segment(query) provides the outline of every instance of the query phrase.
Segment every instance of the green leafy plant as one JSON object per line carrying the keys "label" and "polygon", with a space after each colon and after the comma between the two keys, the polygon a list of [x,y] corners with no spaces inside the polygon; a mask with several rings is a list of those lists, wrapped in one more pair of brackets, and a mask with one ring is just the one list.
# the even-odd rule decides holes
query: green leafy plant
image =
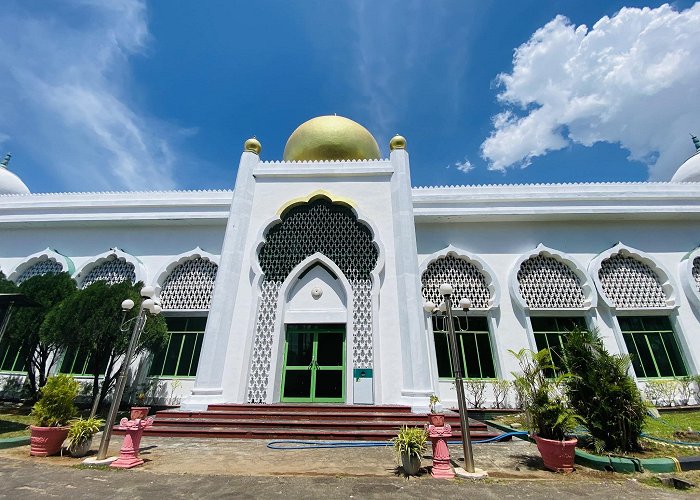
{"label": "green leafy plant", "polygon": [[553,372],[554,366],[551,359],[550,351],[546,349],[536,352],[522,348],[519,352],[510,351],[519,362],[521,373],[513,373],[515,379],[514,384],[520,392],[528,424],[531,430],[541,438],[563,441],[573,430],[580,423],[581,419],[571,406],[561,390],[563,382],[568,378],[570,374],[562,374],[554,378],[548,378],[545,374]]}
{"label": "green leafy plant", "polygon": [[69,376],[64,374],[53,376],[48,378],[45,385],[41,390],[39,399],[34,405],[30,414],[36,426],[41,427],[58,427],[67,425],[70,420],[77,414],[77,409],[74,404],[74,400],[77,396],[79,391],[79,383]]}
{"label": "green leafy plant", "polygon": [[430,397],[429,402],[430,413],[441,413],[441,410],[440,412],[436,409],[436,405],[440,402],[440,400],[438,396],[434,394],[433,393]]}
{"label": "green leafy plant", "polygon": [[573,375],[565,381],[568,396],[572,406],[582,418],[594,440],[597,451],[618,452],[626,452],[639,449],[638,438],[643,428],[647,408],[635,383],[628,374],[630,360],[627,356],[612,355],[607,351],[597,331],[574,329],[566,334],[563,346],[564,360],[567,370]]}
{"label": "green leafy plant", "polygon": [[398,459],[400,460],[401,454],[406,454],[409,456],[416,456],[421,460],[425,451],[428,438],[427,432],[423,428],[415,427],[402,426],[396,437],[391,439]]}
{"label": "green leafy plant", "polygon": [[69,451],[73,451],[91,439],[95,433],[99,431],[104,422],[102,419],[93,417],[85,419],[80,418],[72,420],[70,423],[70,428],[68,434],[68,438],[70,442],[69,447]]}

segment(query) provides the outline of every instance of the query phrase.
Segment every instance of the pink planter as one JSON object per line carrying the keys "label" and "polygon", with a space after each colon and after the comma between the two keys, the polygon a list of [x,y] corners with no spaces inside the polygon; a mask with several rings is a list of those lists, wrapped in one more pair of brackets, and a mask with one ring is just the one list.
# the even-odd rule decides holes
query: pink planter
{"label": "pink planter", "polygon": [[556,472],[570,472],[574,470],[575,450],[577,442],[576,438],[564,441],[545,439],[535,435],[533,437],[537,445],[539,451],[543,459],[545,467]]}
{"label": "pink planter", "polygon": [[143,420],[147,417],[151,407],[131,407],[130,412],[130,420],[134,420],[139,419]]}
{"label": "pink planter", "polygon": [[30,456],[48,456],[57,454],[61,449],[61,447],[68,435],[69,427],[44,427],[30,426],[31,433],[30,438]]}
{"label": "pink planter", "polygon": [[445,419],[445,415],[443,414],[429,413],[428,416],[429,424],[434,426],[437,427],[443,427],[444,425]]}

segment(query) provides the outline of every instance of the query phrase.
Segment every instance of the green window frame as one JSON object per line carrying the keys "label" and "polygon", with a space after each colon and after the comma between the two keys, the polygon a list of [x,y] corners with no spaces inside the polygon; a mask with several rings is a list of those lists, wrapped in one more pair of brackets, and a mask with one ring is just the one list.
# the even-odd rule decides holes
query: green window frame
{"label": "green window frame", "polygon": [[[494,379],[496,376],[487,318],[483,316],[469,317],[462,315],[454,315],[453,320],[459,353],[466,378],[473,379]],[[433,316],[433,332],[439,378],[454,378],[454,374],[449,346],[447,317],[441,316]]]}
{"label": "green window frame", "polygon": [[669,316],[625,316],[617,318],[626,345],[631,358],[633,368],[638,378],[686,377],[688,372],[674,331]]}
{"label": "green window frame", "polygon": [[[27,372],[27,346],[20,342],[12,342],[6,335],[0,344],[0,372],[10,372],[14,373],[19,372]],[[2,317],[0,314],[0,320]]]}
{"label": "green window frame", "polygon": [[530,320],[537,350],[550,349],[554,371],[548,370],[547,376],[552,377],[563,372],[565,368],[563,354],[563,345],[566,333],[576,328],[585,329],[587,328],[586,322],[584,316],[531,316]]}
{"label": "green window frame", "polygon": [[[90,355],[89,351],[78,346],[70,346],[65,352],[59,368],[59,373],[72,375],[75,376],[93,376],[90,361]],[[104,376],[107,366],[108,360],[105,360],[99,368],[99,374]]]}
{"label": "green window frame", "polygon": [[173,316],[165,318],[168,327],[169,339],[166,347],[154,353],[148,376],[156,377],[190,378],[196,376],[196,372],[201,350],[207,318],[206,316]]}

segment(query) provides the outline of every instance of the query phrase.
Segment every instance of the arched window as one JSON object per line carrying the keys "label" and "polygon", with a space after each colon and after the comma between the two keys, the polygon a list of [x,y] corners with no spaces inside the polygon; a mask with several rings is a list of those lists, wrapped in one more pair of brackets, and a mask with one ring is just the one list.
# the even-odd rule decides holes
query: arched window
{"label": "arched window", "polygon": [[616,311],[617,320],[636,375],[641,378],[675,377],[687,375],[687,370],[667,308],[670,301],[662,279],[652,267],[641,259],[629,252],[618,252],[610,255],[601,262],[598,271],[598,277],[602,291]]}
{"label": "arched window", "polygon": [[23,271],[16,280],[16,284],[20,284],[34,276],[39,276],[47,274],[57,274],[63,272],[63,265],[56,261],[47,258],[32,265]]}
{"label": "arched window", "polygon": [[83,279],[81,283],[81,288],[85,288],[97,281],[104,281],[110,285],[120,283],[126,281],[135,282],[136,278],[135,268],[133,264],[117,257],[111,254],[106,261],[92,268],[89,272]]}
{"label": "arched window", "polygon": [[[471,314],[467,316],[461,311],[455,310],[453,319],[460,358],[467,378],[485,379],[497,377],[491,343],[488,318],[484,314],[492,305],[492,295],[485,276],[475,264],[457,255],[449,253],[433,260],[422,274],[422,293],[425,300],[438,304],[443,301],[438,289],[441,283],[450,283],[454,289],[452,300],[457,304],[461,298],[468,298],[472,303],[472,308],[482,310],[480,315]],[[432,325],[439,378],[453,378],[452,361],[448,344],[448,325],[446,317],[433,315]]]}
{"label": "arched window", "polygon": [[563,369],[563,345],[566,333],[576,328],[587,328],[585,314],[592,300],[587,295],[588,287],[584,288],[585,275],[566,254],[539,246],[534,254],[525,257],[517,269],[516,279],[519,302],[529,311],[529,320],[537,350],[550,349],[555,371]]}

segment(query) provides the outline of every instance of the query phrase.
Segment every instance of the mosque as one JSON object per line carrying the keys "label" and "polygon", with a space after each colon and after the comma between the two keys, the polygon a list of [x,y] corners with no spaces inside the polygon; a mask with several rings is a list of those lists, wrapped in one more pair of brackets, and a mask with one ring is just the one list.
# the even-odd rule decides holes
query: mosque
{"label": "mosque", "polygon": [[[637,382],[697,374],[700,361],[700,192],[700,142],[695,138],[697,153],[680,166],[670,182],[645,182],[412,187],[406,139],[391,138],[389,158],[383,158],[372,134],[357,122],[338,116],[320,116],[303,123],[288,138],[282,161],[261,161],[262,145],[254,138],[245,141],[233,190],[63,193],[31,193],[4,161],[0,167],[0,270],[17,284],[39,273],[69,272],[81,288],[97,280],[139,282],[158,287],[171,336],[167,348],[140,359],[134,369],[141,379],[159,386],[158,398],[188,409],[202,409],[213,403],[278,403],[400,404],[423,409],[434,392],[448,405],[456,403],[444,317],[432,313],[425,303],[442,304],[439,284],[452,284],[454,304],[466,298],[471,308],[455,310],[454,322],[467,378],[485,382],[486,406],[494,402],[493,384],[518,369],[510,350],[552,348],[557,357],[565,330],[577,325],[598,329],[610,352],[630,354]],[[22,377],[23,365],[14,345],[0,344],[2,378]],[[79,352],[65,352],[56,370],[85,377],[87,357]]]}

